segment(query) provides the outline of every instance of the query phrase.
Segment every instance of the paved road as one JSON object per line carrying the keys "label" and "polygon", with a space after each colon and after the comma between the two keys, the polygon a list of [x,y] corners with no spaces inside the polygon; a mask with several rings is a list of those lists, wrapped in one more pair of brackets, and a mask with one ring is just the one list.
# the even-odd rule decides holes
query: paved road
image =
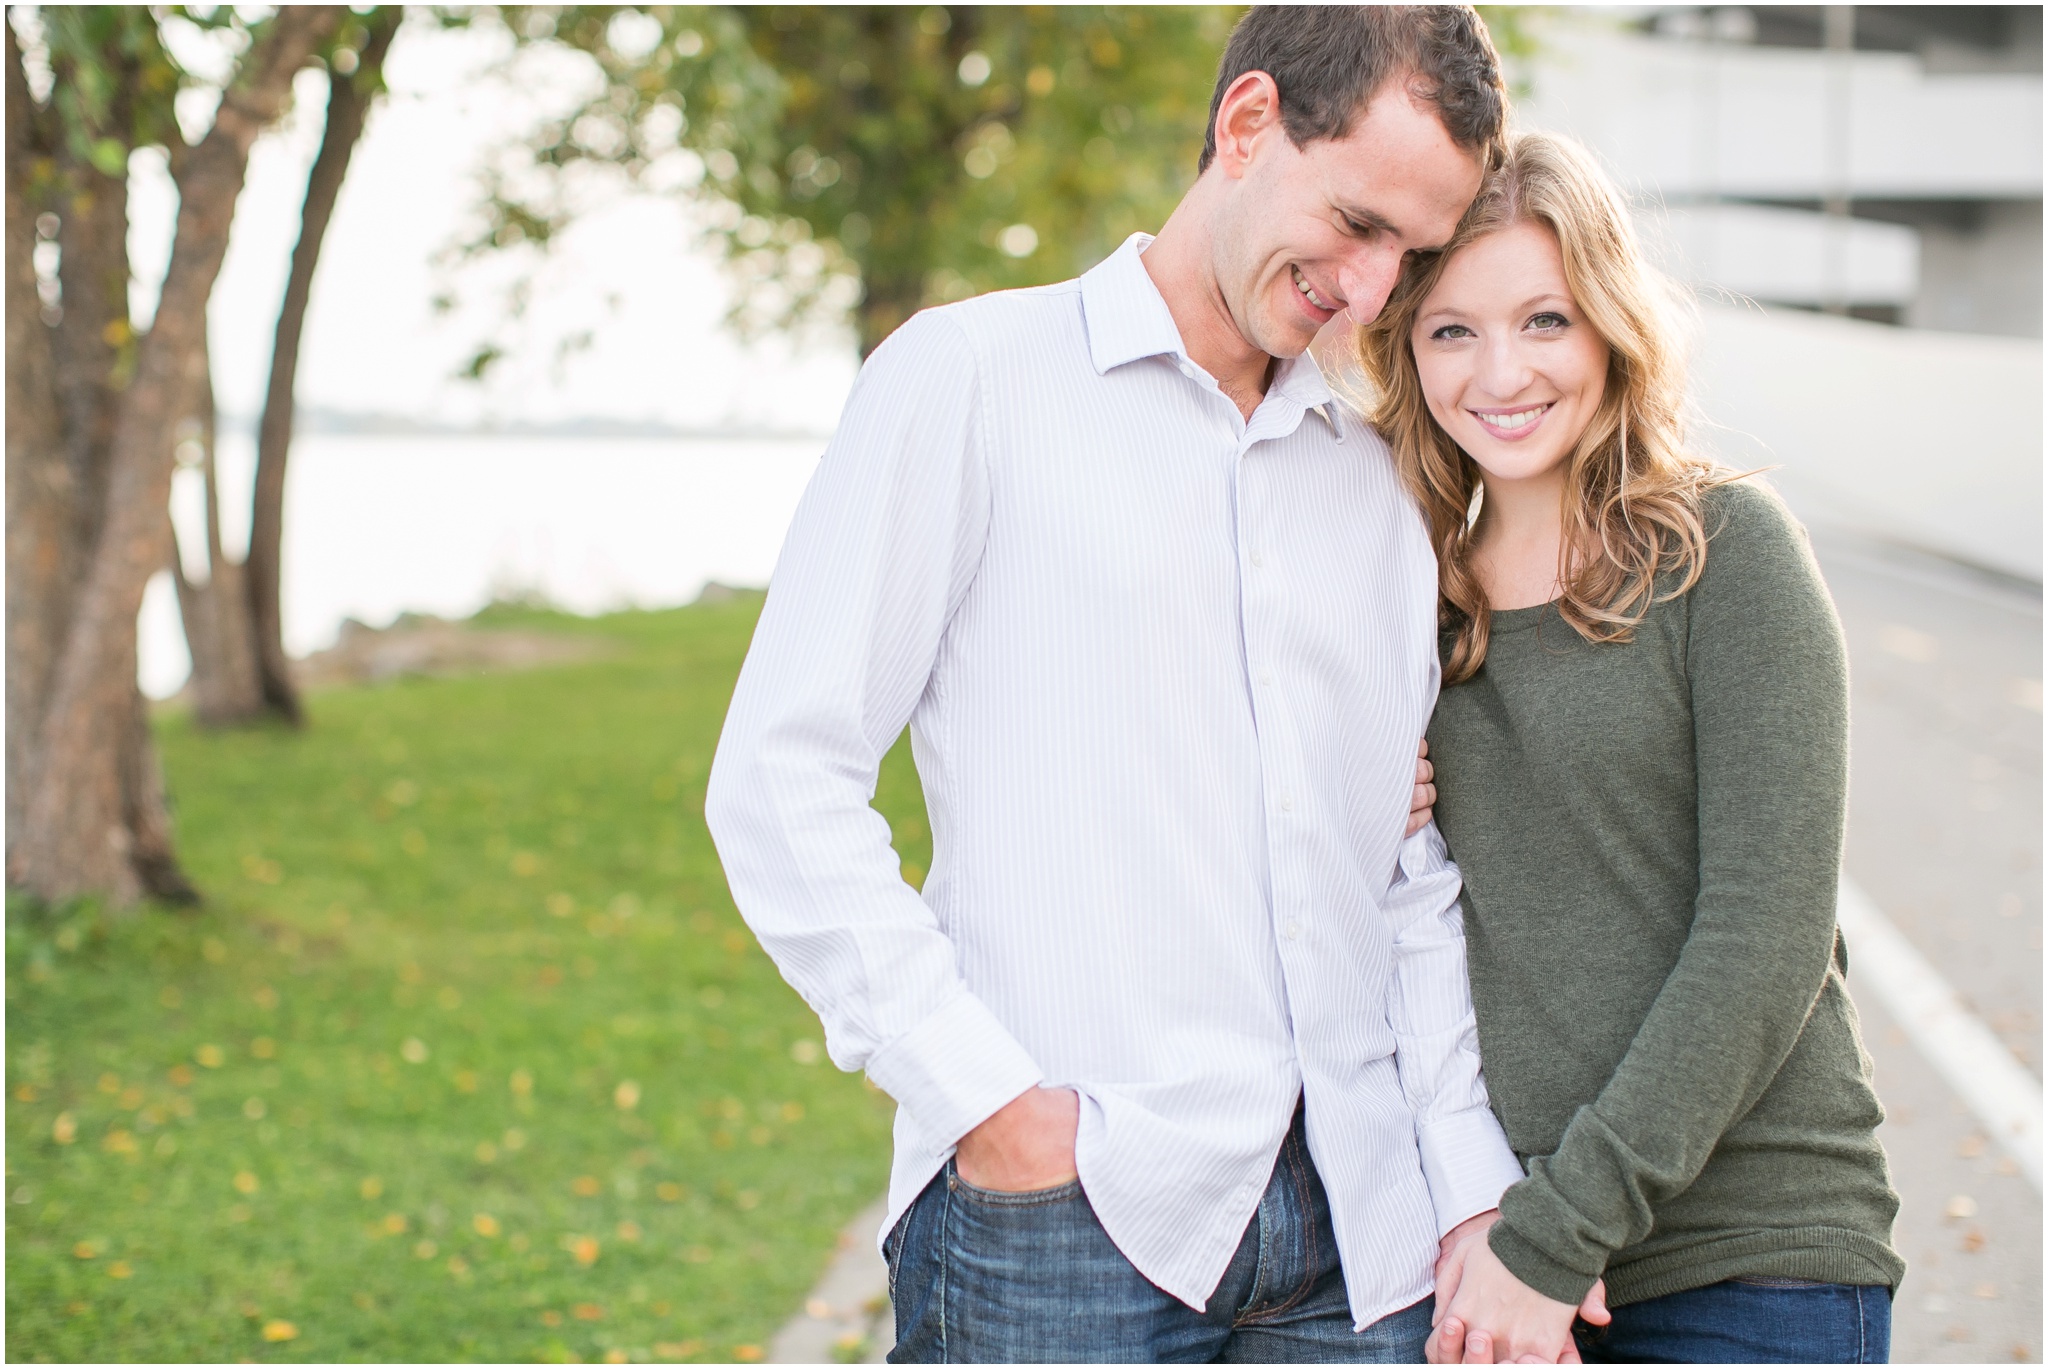
{"label": "paved road", "polygon": [[[1846,870],[2037,1078],[2041,1068],[2042,948],[2042,613],[2039,593],[1840,535],[1819,534],[1815,544],[1849,638],[1852,669],[1852,778]],[[1894,1359],[1909,1362],[2039,1361],[2042,1356],[2042,1200],[1868,992],[1858,992],[1852,943],[1850,980],[1890,1118],[1882,1132],[1903,1202],[1896,1236],[1911,1267],[1895,1312]]]}

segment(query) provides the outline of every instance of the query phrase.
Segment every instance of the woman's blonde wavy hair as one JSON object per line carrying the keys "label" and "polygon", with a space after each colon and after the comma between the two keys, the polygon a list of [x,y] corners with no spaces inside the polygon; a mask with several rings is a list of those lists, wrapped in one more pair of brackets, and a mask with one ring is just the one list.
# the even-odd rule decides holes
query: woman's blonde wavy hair
{"label": "woman's blonde wavy hair", "polygon": [[1586,150],[1568,139],[1534,132],[1510,135],[1505,151],[1445,248],[1410,258],[1378,318],[1358,334],[1359,356],[1372,391],[1368,417],[1392,447],[1399,469],[1423,509],[1439,564],[1444,627],[1455,635],[1443,669],[1446,686],[1467,679],[1484,664],[1490,632],[1489,603],[1471,564],[1477,503],[1482,500],[1479,468],[1432,417],[1423,394],[1410,339],[1417,314],[1455,253],[1480,238],[1522,223],[1541,223],[1555,233],[1572,298],[1610,350],[1603,400],[1567,461],[1560,596],[1554,606],[1560,616],[1590,642],[1626,642],[1654,603],[1682,595],[1698,580],[1709,540],[1701,515],[1701,492],[1731,476],[1686,450],[1685,340],[1672,287],[1644,258],[1620,193]]}

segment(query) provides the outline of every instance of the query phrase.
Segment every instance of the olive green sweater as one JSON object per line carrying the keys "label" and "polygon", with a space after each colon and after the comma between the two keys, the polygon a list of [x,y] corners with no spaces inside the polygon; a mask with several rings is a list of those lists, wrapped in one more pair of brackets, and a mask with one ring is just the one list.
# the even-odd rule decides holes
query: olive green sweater
{"label": "olive green sweater", "polygon": [[1874,1130],[1883,1117],[1844,978],[1834,913],[1846,800],[1847,680],[1841,629],[1801,530],[1767,489],[1740,482],[1709,491],[1703,511],[1711,538],[1703,576],[1689,593],[1655,606],[1627,644],[1589,644],[1548,607],[1494,613],[1488,658],[1476,676],[1443,692],[1428,735],[1441,791],[1436,818],[1462,871],[1470,970],[1484,1070],[1493,1106],[1528,1175],[1504,1194],[1489,1244],[1513,1273],[1546,1296],[1575,1304],[1602,1275],[1613,1306],[1746,1275],[1896,1287],[1905,1267],[1889,1241],[1898,1202]]}

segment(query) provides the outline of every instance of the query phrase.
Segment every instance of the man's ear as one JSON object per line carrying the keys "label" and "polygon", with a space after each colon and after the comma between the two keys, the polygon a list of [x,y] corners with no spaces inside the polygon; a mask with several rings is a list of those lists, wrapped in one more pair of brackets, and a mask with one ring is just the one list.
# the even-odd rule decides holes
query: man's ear
{"label": "man's ear", "polygon": [[1275,132],[1282,132],[1279,92],[1273,78],[1266,72],[1254,70],[1243,73],[1227,89],[1218,105],[1215,130],[1216,154],[1212,164],[1234,179],[1241,178],[1262,144],[1268,143]]}

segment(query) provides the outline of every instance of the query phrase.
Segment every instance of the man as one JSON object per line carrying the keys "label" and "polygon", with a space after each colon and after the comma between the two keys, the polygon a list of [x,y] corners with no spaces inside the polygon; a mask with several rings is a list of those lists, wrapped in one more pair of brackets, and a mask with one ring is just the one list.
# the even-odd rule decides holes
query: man
{"label": "man", "polygon": [[[867,1074],[899,1102],[888,1236],[901,1361],[1172,1360],[1417,1361],[1429,1332],[1432,1262],[1521,1172],[1486,1103],[1466,982],[1457,877],[1433,828],[1405,836],[1416,750],[1438,688],[1434,559],[1379,439],[1338,408],[1306,348],[1327,322],[1376,315],[1407,252],[1443,243],[1475,193],[1506,109],[1495,54],[1469,8],[1254,8],[1230,39],[1197,182],[1154,240],[1140,236],[1079,280],[920,313],[872,354],[794,521],[725,727],[706,807],[738,906],[787,977],[821,1015],[834,1061]],[[885,822],[869,805],[880,759],[908,721],[931,815],[935,858],[921,897],[901,880]]]}

